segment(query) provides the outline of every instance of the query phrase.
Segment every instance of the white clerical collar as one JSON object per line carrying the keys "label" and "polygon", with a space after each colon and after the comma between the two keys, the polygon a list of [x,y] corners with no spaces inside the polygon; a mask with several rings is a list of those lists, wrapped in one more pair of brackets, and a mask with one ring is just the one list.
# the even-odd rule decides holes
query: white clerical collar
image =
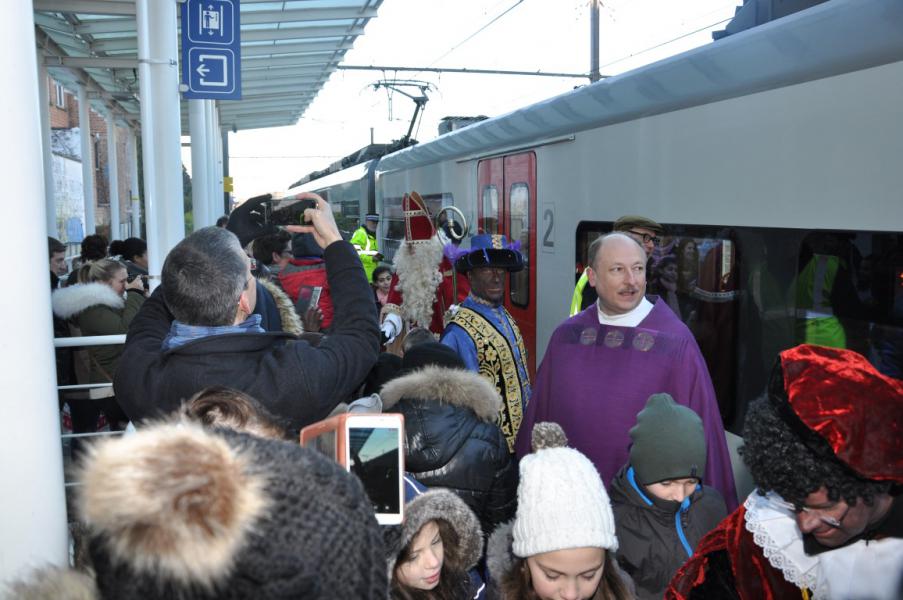
{"label": "white clerical collar", "polygon": [[637,307],[626,313],[615,315],[609,315],[603,312],[598,300],[596,304],[597,308],[597,314],[600,324],[627,327],[635,327],[646,318],[655,306],[644,297]]}

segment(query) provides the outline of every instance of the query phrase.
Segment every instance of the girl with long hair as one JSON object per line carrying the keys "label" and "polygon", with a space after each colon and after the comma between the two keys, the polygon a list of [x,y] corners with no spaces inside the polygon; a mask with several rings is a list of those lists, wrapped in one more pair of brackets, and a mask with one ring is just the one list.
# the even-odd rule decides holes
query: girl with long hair
{"label": "girl with long hair", "polygon": [[384,538],[386,542],[388,575],[390,580],[390,599],[395,600],[460,600],[480,597],[482,590],[477,579],[468,573],[480,559],[483,544],[482,533],[476,516],[458,496],[448,490],[436,489],[419,495],[406,505],[404,522],[399,526],[384,528]]}
{"label": "girl with long hair", "polygon": [[582,453],[564,446],[567,442],[561,427],[554,423],[538,423],[533,429],[533,453],[521,459],[517,515],[512,523],[500,526],[489,539],[487,563],[495,598],[502,600],[625,600],[635,598],[631,580],[617,565],[614,554],[618,546],[613,515],[608,496],[596,469]]}

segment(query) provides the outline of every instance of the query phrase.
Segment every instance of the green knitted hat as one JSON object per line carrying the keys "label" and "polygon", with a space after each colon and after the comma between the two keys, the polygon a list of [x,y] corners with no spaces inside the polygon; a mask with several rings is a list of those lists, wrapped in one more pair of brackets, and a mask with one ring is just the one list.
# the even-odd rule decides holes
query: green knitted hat
{"label": "green knitted hat", "polygon": [[690,408],[676,404],[671,396],[665,393],[651,395],[645,407],[637,416],[637,423],[629,432],[632,442],[628,457],[640,484],[646,485],[662,481],[694,477],[701,480],[706,467],[706,446],[704,429],[701,418]]}

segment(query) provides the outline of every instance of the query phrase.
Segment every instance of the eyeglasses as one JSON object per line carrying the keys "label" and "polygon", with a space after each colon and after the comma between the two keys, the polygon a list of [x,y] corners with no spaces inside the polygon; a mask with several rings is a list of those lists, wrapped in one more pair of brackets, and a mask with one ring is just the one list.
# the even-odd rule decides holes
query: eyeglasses
{"label": "eyeglasses", "polygon": [[650,241],[656,246],[660,244],[661,238],[652,234],[644,233],[632,230],[628,230],[626,233],[632,234],[632,235],[642,239],[642,243],[649,243]]}
{"label": "eyeglasses", "polygon": [[819,509],[802,506],[797,506],[791,503],[787,502],[773,494],[769,494],[769,499],[772,504],[793,512],[797,514],[803,512],[817,516],[822,522],[834,528],[840,528],[843,520],[845,518],[851,507],[848,505],[839,518],[824,514],[822,511],[831,509]]}

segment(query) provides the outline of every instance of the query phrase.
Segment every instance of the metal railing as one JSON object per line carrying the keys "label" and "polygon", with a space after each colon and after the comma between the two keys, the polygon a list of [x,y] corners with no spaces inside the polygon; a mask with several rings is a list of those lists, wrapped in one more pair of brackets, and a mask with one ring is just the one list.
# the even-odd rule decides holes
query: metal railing
{"label": "metal railing", "polygon": [[[81,348],[93,346],[116,345],[125,344],[126,334],[117,335],[89,336],[54,338],[54,348]],[[123,435],[125,431],[102,431],[98,432],[76,433],[61,433],[61,443],[66,440]],[[57,389],[61,391],[70,391],[109,388],[114,387],[112,382],[96,383],[65,385],[58,385]],[[64,481],[65,488],[70,488],[78,486],[80,482],[70,481]],[[103,400],[103,398],[97,398],[91,400]]]}

